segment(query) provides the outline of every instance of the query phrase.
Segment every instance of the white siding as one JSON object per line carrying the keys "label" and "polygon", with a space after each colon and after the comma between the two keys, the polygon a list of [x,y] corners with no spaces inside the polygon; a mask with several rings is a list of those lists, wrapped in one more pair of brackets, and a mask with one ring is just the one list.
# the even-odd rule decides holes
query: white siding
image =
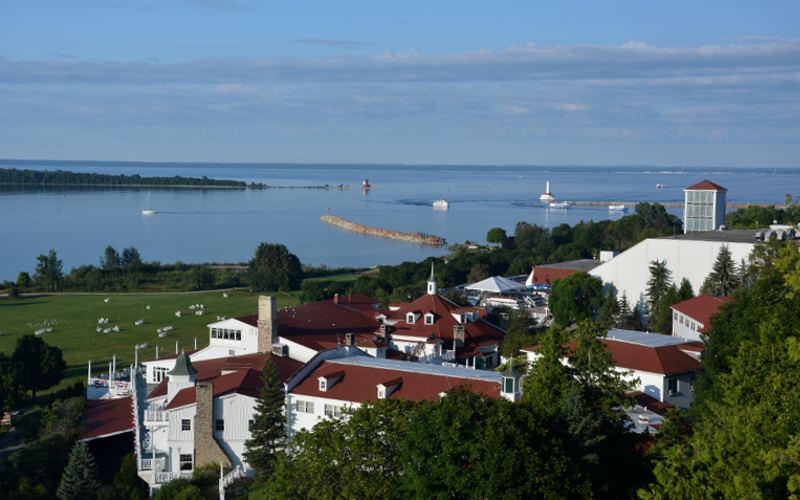
{"label": "white siding", "polygon": [[643,241],[609,261],[591,270],[590,274],[599,277],[604,283],[613,284],[616,288],[620,298],[624,291],[630,304],[646,300],[646,284],[649,278],[649,267],[651,262],[657,260],[661,261],[666,260],[668,269],[672,272],[672,281],[677,284],[687,277],[696,293],[700,289],[704,280],[711,271],[720,249],[724,245],[728,246],[735,263],[748,257],[754,247],[754,243],[733,243],[702,241],[684,239],[656,238]]}
{"label": "white siding", "polygon": [[689,340],[698,341],[702,341],[700,330],[704,327],[704,325],[678,311],[673,310],[672,335]]}
{"label": "white siding", "polygon": [[[290,437],[304,429],[311,429],[320,421],[328,417],[325,414],[325,405],[334,405],[342,408],[347,407],[358,408],[361,403],[324,398],[313,396],[298,395],[290,393],[287,397],[287,412],[288,432]],[[295,410],[295,406],[298,401],[313,403],[313,413],[300,412]]]}

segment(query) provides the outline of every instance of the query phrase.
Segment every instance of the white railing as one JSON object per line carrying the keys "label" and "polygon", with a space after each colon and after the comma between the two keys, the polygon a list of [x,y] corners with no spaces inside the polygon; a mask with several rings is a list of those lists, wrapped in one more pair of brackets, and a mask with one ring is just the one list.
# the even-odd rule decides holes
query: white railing
{"label": "white railing", "polygon": [[[153,459],[144,459],[144,458],[140,460],[140,470],[152,470]],[[165,462],[165,458],[155,458],[155,462],[157,469],[163,470],[166,464]]]}
{"label": "white railing", "polygon": [[155,473],[156,483],[165,483],[180,477],[180,473],[170,472],[158,472]]}
{"label": "white railing", "polygon": [[244,470],[239,464],[230,471],[222,477],[221,482],[223,488],[227,488],[231,484],[237,479],[247,476]]}

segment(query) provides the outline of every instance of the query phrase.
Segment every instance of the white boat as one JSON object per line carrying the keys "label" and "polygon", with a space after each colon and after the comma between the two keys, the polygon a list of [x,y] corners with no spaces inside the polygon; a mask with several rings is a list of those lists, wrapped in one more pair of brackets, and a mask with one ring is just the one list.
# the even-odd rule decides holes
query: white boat
{"label": "white boat", "polygon": [[660,183],[657,183],[656,186],[657,189],[661,189],[665,188],[665,185]]}
{"label": "white boat", "polygon": [[550,202],[548,206],[549,208],[554,209],[566,209],[569,207],[569,203],[567,201],[563,201],[561,202]]}
{"label": "white boat", "polygon": [[146,197],[145,205],[141,211],[142,215],[147,216],[149,216],[156,215],[158,212],[150,206],[150,193],[148,190]]}
{"label": "white boat", "polygon": [[448,210],[449,208],[449,203],[447,200],[443,199],[437,199],[432,203],[432,207],[437,210]]}
{"label": "white boat", "polygon": [[540,194],[539,200],[540,202],[547,203],[554,202],[555,198],[552,194],[550,188],[550,180],[546,181],[546,187],[545,191],[541,196]]}
{"label": "white boat", "polygon": [[608,206],[609,211],[612,212],[626,212],[627,208],[624,204],[612,204]]}

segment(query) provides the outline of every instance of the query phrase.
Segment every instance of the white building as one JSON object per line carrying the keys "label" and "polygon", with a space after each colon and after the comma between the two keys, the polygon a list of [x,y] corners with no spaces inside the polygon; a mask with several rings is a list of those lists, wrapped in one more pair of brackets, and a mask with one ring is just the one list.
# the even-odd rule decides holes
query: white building
{"label": "white building", "polygon": [[665,261],[673,282],[679,284],[683,278],[688,279],[694,290],[699,290],[703,282],[711,271],[721,248],[727,246],[734,262],[738,263],[743,259],[747,260],[755,245],[755,230],[728,230],[724,231],[695,232],[668,237],[652,238],[644,240],[606,262],[588,272],[601,279],[604,283],[614,285],[620,298],[624,292],[630,303],[645,303],[647,282],[650,277],[649,267],[652,261]]}
{"label": "white building", "polygon": [[520,396],[520,374],[508,370],[503,373],[489,371],[375,358],[359,355],[344,357],[335,353],[325,353],[308,364],[287,382],[287,416],[289,433],[293,435],[302,429],[310,429],[322,420],[341,416],[343,408],[356,408],[365,402],[374,402],[380,399],[393,398],[414,401],[440,399],[451,389],[462,388],[490,397],[503,397],[516,402]]}
{"label": "white building", "polygon": [[[688,408],[694,400],[693,387],[694,374],[701,367],[699,359],[704,344],[661,334],[615,329],[608,331],[607,337],[601,340],[611,355],[617,371],[623,373],[626,379],[634,384],[633,388],[659,401],[683,408]],[[522,350],[527,356],[530,362],[538,358],[536,345]],[[568,364],[568,358],[561,361]]]}
{"label": "white building", "polygon": [[732,298],[728,296],[722,297],[717,297],[703,294],[696,297],[677,303],[672,306],[673,321],[672,324],[672,335],[674,336],[696,341],[704,341],[702,334],[707,333],[711,318],[719,312],[723,305]]}
{"label": "white building", "polygon": [[685,189],[684,220],[684,233],[718,230],[724,223],[726,210],[726,195],[727,189],[708,180],[703,180]]}

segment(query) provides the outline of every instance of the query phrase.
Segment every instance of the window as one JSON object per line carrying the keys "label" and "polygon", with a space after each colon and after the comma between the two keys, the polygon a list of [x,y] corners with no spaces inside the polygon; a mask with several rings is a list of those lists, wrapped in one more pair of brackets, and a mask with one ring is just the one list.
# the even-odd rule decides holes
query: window
{"label": "window", "polygon": [[182,419],[181,422],[181,430],[184,431],[190,431],[191,429],[191,423],[190,419]]}
{"label": "window", "polygon": [[329,404],[325,404],[325,415],[329,417],[340,417],[341,415],[341,406]]}
{"label": "window", "polygon": [[155,382],[161,382],[165,377],[165,376],[169,370],[168,368],[164,367],[155,367],[153,373],[153,377]]}
{"label": "window", "polygon": [[248,431],[252,431],[252,428],[254,424],[254,419],[250,419],[248,422]]}
{"label": "window", "polygon": [[378,399],[385,399],[386,395],[385,390],[385,388],[381,386],[378,386],[378,388],[377,395]]}
{"label": "window", "polygon": [[224,431],[224,419],[216,419],[215,422],[215,430],[218,431]]}
{"label": "window", "polygon": [[407,313],[406,322],[409,324],[414,324],[415,322],[415,314],[413,313]]}
{"label": "window", "polygon": [[313,402],[309,401],[297,400],[294,405],[295,411],[301,413],[314,413],[314,406]]}
{"label": "window", "polygon": [[326,391],[327,386],[326,382],[328,381],[324,377],[320,377],[319,382],[319,390],[322,391]]}
{"label": "window", "polygon": [[514,394],[514,379],[510,377],[504,377],[503,382],[504,380],[504,388],[503,392],[510,394]]}
{"label": "window", "polygon": [[673,320],[677,320],[678,318],[678,314],[677,312],[673,312]]}
{"label": "window", "polygon": [[235,332],[235,336],[237,341],[241,341],[241,332],[240,330],[236,330]]}
{"label": "window", "polygon": [[431,313],[427,313],[425,316],[424,321],[425,325],[433,325],[434,323],[434,315]]}
{"label": "window", "polygon": [[670,394],[676,393],[678,389],[678,383],[677,379],[668,379],[668,390]]}
{"label": "window", "polygon": [[193,458],[192,454],[179,454],[180,470],[183,471],[191,471],[193,467],[192,466]]}

